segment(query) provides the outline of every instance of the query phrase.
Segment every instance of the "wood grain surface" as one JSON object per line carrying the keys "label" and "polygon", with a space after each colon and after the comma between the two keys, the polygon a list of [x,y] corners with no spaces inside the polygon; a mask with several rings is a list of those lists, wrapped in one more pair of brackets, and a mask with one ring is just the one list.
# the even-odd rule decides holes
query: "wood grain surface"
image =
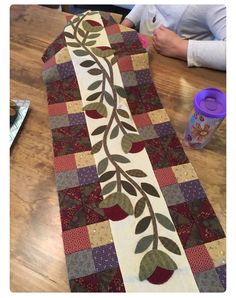
{"label": "wood grain surface", "polygon": [[[41,78],[42,68],[41,56],[48,46],[63,29],[65,22],[65,13],[34,5],[30,6],[24,6],[12,5],[11,10],[10,37],[11,61],[11,79],[10,83],[11,93],[11,99],[18,98],[31,100],[31,108],[23,127],[11,151],[11,188],[10,192],[11,198],[11,283],[11,292],[69,292],[61,232],[58,201],[54,177],[52,145],[51,134],[49,127],[45,86]],[[206,69],[188,68],[184,62],[160,56],[151,47],[150,52],[150,69],[158,92],[162,102],[180,139],[182,141],[184,128],[191,110],[193,97],[196,92],[205,87],[217,87],[225,92],[225,73]],[[185,150],[196,171],[220,221],[225,229],[225,190],[226,186],[225,175],[225,168],[226,126],[224,121],[214,136],[211,142],[204,150],[198,151],[187,148]]]}

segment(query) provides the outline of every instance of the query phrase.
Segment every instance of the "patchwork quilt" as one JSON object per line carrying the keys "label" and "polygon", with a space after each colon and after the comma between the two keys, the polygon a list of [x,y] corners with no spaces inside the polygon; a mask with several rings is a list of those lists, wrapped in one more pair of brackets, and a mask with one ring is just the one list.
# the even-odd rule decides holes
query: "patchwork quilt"
{"label": "patchwork quilt", "polygon": [[148,54],[143,47],[137,32],[121,25],[109,13],[89,11],[80,15],[71,17],[64,30],[46,50],[43,56],[43,77],[47,90],[47,97],[54,155],[55,175],[59,201],[63,240],[71,292],[225,292],[226,265],[225,260],[225,235],[212,207],[194,169],[186,155],[157,93],[149,69]]}

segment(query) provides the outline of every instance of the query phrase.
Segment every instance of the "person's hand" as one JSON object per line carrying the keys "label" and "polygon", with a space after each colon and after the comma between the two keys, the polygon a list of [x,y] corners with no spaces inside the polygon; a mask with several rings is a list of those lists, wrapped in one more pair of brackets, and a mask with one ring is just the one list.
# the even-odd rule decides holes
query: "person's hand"
{"label": "person's hand", "polygon": [[184,60],[187,60],[187,53],[188,41],[183,39],[174,32],[161,25],[160,27],[154,30],[153,35],[153,44],[158,53],[165,56],[172,57]]}
{"label": "person's hand", "polygon": [[134,26],[134,23],[128,19],[126,17],[121,23],[121,25],[131,28],[135,27]]}

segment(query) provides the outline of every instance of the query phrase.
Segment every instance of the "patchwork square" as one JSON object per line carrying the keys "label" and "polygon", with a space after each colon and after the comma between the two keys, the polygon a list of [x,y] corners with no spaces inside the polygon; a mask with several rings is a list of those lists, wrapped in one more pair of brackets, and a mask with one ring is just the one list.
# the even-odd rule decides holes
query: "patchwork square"
{"label": "patchwork square", "polygon": [[93,250],[89,249],[88,250],[84,250],[67,255],[66,256],[66,260],[69,280],[74,279],[92,274],[96,272],[96,270],[93,259],[92,251]]}
{"label": "patchwork square", "polygon": [[86,226],[85,227],[81,227],[72,229],[70,230],[64,231],[62,235],[64,244],[65,255],[69,254],[86,249],[91,247],[89,238],[88,231],[88,230]]}
{"label": "patchwork square", "polygon": [[166,202],[168,206],[170,206],[185,202],[185,199],[181,192],[181,191],[178,184],[174,184],[165,187],[161,189]]}
{"label": "patchwork square", "polygon": [[52,82],[47,84],[47,100],[49,105],[64,102],[63,85],[62,81],[59,80],[59,81]]}
{"label": "patchwork square", "polygon": [[149,157],[151,163],[154,170],[161,168],[164,168],[169,167],[169,162],[166,154],[165,151],[162,150],[161,143],[159,138],[154,138],[156,139],[145,140],[145,147]]}
{"label": "patchwork square", "polygon": [[144,114],[135,115],[134,114],[133,119],[137,128],[138,128],[150,125],[152,124],[150,119],[147,113],[142,113]]}
{"label": "patchwork square", "polygon": [[117,258],[115,248],[113,243],[102,246],[93,248],[92,252],[94,260],[96,271],[97,272],[105,271],[106,270],[115,268],[119,267]]}
{"label": "patchwork square", "polygon": [[70,280],[70,283],[71,291],[74,292],[125,292],[124,284],[123,281],[119,267],[114,269],[111,269],[86,276],[82,277],[72,280]]}
{"label": "patchwork square", "polygon": [[170,121],[170,120],[165,110],[166,109],[158,109],[160,110],[156,110],[154,111],[148,112],[149,117],[151,120],[152,124],[159,124],[165,122]]}
{"label": "patchwork square", "polygon": [[224,287],[223,287],[218,275],[217,274],[215,269],[212,269],[204,272],[200,272],[194,275],[194,276],[200,292],[223,292],[225,291]]}
{"label": "patchwork square", "polygon": [[149,70],[137,70],[139,71],[135,71],[137,81],[139,85],[146,84],[152,82],[152,78]]}
{"label": "patchwork square", "polygon": [[162,109],[162,105],[158,96],[154,96],[147,99],[142,99],[143,104],[146,111],[146,112],[150,112],[155,110]]}
{"label": "patchwork square", "polygon": [[169,206],[169,210],[173,221],[178,232],[179,236],[184,248],[188,248],[205,243],[207,243],[219,239],[224,238],[225,236],[224,232],[208,200],[204,199],[205,200],[198,200],[187,202],[172,206]]}
{"label": "patchwork square", "polygon": [[75,157],[73,154],[67,154],[69,155],[59,156],[54,158],[54,167],[56,172],[60,172],[74,169],[76,168]]}
{"label": "patchwork square", "polygon": [[86,276],[70,280],[69,280],[71,292],[99,292],[99,284],[95,273],[90,275]]}
{"label": "patchwork square", "polygon": [[44,70],[48,69],[52,67],[56,64],[55,56],[54,56],[48,60],[43,66],[43,68]]}
{"label": "patchwork square", "polygon": [[103,221],[103,222],[92,224],[87,226],[91,245],[92,248],[108,244],[112,242],[113,242],[113,240],[111,232],[110,225],[109,221]]}
{"label": "patchwork square", "polygon": [[214,265],[210,256],[205,246],[204,245],[200,245],[198,246],[192,247],[185,250],[186,255],[193,273],[195,274],[196,273],[206,271],[211,269],[214,268]]}
{"label": "patchwork square", "polygon": [[176,184],[177,181],[175,176],[173,172],[171,167],[167,167],[167,168],[158,169],[154,171],[155,175],[159,185],[161,188],[169,185]]}
{"label": "patchwork square", "polygon": [[86,121],[85,116],[83,112],[79,113],[69,114],[68,116],[70,125],[75,125],[86,124]]}
{"label": "patchwork square", "polygon": [[159,137],[161,145],[162,150],[165,154],[168,161],[168,166],[173,166],[186,163],[188,162],[188,159],[178,138],[176,135],[166,135],[168,136],[163,136]]}
{"label": "patchwork square", "polygon": [[63,89],[64,100],[65,102],[81,100],[81,96],[77,80],[74,72],[72,76],[67,78],[62,81],[63,87],[62,85]]}
{"label": "patchwork square", "polygon": [[133,31],[123,32],[122,31],[122,35],[124,42],[125,45],[129,45],[135,43],[140,43],[138,36],[136,32],[136,31],[131,30]]}
{"label": "patchwork square", "polygon": [[120,29],[118,24],[113,24],[113,25],[105,27],[106,32],[108,35],[112,35],[118,33],[120,33]]}
{"label": "patchwork square", "polygon": [[123,72],[132,71],[133,69],[131,58],[130,56],[122,56],[124,57],[120,57],[117,62],[119,67],[120,72]]}
{"label": "patchwork square", "polygon": [[137,81],[136,79],[135,72],[133,71],[129,71],[127,72],[122,72],[121,74],[124,86],[126,87],[135,86],[137,85]]}
{"label": "patchwork square", "polygon": [[140,54],[132,55],[131,58],[134,71],[135,70],[139,70],[148,69],[149,67],[148,54],[146,53],[142,53],[144,54]]}
{"label": "patchwork square", "polygon": [[56,81],[60,79],[60,74],[57,68],[57,65],[55,65],[43,71],[42,75],[43,77],[43,81],[46,83],[50,83]]}
{"label": "patchwork square", "polygon": [[49,117],[50,123],[51,130],[52,129],[63,127],[69,126],[69,122],[68,115],[64,114],[65,115],[53,116]]}
{"label": "patchwork square", "polygon": [[[155,86],[153,82],[149,82],[146,84],[142,84],[140,87],[140,91],[142,100],[145,102],[149,100],[154,97],[158,98],[159,102],[160,102],[159,98],[157,94]],[[159,109],[158,107],[155,109]],[[162,107],[163,106],[159,107],[162,108]]]}
{"label": "patchwork square", "polygon": [[57,68],[60,75],[61,79],[65,79],[70,77],[70,76],[74,75],[74,68],[72,62],[73,61],[69,61],[69,62],[58,64],[57,63]]}
{"label": "patchwork square", "polygon": [[153,125],[148,125],[150,126],[141,127],[138,129],[139,135],[143,138],[141,139],[146,140],[156,138],[156,133],[153,127]]}
{"label": "patchwork square", "polygon": [[62,48],[59,52],[57,52],[55,56],[54,55],[57,64],[60,64],[65,63],[71,61],[71,58],[68,50],[67,47]]}
{"label": "patchwork square", "polygon": [[162,123],[154,125],[154,129],[155,129],[157,135],[160,136],[170,135],[174,135],[176,134],[175,131],[170,122],[166,122]]}
{"label": "patchwork square", "polygon": [[76,170],[72,170],[70,171],[60,172],[55,174],[56,180],[57,189],[59,190],[63,190],[63,189],[75,187],[79,185],[79,181],[78,177],[77,172]]}
{"label": "patchwork square", "polygon": [[178,182],[179,183],[181,183],[198,179],[197,175],[191,163],[187,163],[185,164],[174,166],[172,167],[172,171],[173,171]]}
{"label": "patchwork square", "polygon": [[75,100],[77,101],[66,102],[66,104],[67,110],[69,114],[79,113],[82,112],[82,101],[80,100]]}
{"label": "patchwork square", "polygon": [[215,269],[216,272],[219,278],[224,289],[225,291],[226,289],[226,265],[221,265],[223,266],[220,266],[216,268]]}
{"label": "patchwork square", "polygon": [[59,103],[57,103],[48,105],[48,110],[49,116],[53,116],[62,115],[67,113],[67,108],[65,103],[63,102]]}
{"label": "patchwork square", "polygon": [[61,215],[62,227],[63,231],[71,229],[78,227],[100,222],[107,220],[103,210],[99,208],[99,204],[102,200],[100,184],[96,182],[95,184],[91,184],[63,190],[59,192],[59,200],[61,211]]}
{"label": "patchwork square", "polygon": [[89,167],[79,168],[78,171],[78,176],[80,185],[84,185],[88,184],[95,183],[98,181],[97,170],[96,171],[96,166],[87,166]]}
{"label": "patchwork square", "polygon": [[205,244],[207,250],[213,261],[215,267],[225,265],[226,261],[226,240],[224,237],[223,239],[219,239]]}
{"label": "patchwork square", "polygon": [[179,184],[180,186],[181,191],[183,194],[186,200],[189,201],[203,199],[207,197],[205,192],[202,187],[199,180],[197,179],[195,180],[184,182]]}
{"label": "patchwork square", "polygon": [[113,34],[109,36],[109,42],[112,44],[118,43],[122,43],[123,41],[122,35],[119,31],[119,33]]}
{"label": "patchwork square", "polygon": [[83,151],[85,152],[76,153],[75,156],[76,164],[77,168],[83,168],[87,166],[90,166],[95,165],[95,161],[94,157],[91,153],[91,151]]}

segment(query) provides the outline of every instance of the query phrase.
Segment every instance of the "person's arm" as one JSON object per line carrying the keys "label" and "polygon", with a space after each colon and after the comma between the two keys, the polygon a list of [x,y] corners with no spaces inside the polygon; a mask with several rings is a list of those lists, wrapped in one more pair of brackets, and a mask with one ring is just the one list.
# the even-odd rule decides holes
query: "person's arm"
{"label": "person's arm", "polygon": [[215,36],[216,40],[209,41],[189,40],[188,44],[187,55],[187,62],[189,67],[194,66],[201,67],[206,67],[221,70],[226,70],[226,10],[225,6],[218,5],[213,8],[209,10],[206,16],[207,20],[207,24],[209,29],[212,33]]}
{"label": "person's arm", "polygon": [[134,7],[121,23],[123,25],[131,28],[132,27],[137,26],[141,19],[141,15],[142,15],[144,9],[144,5],[135,5]]}

